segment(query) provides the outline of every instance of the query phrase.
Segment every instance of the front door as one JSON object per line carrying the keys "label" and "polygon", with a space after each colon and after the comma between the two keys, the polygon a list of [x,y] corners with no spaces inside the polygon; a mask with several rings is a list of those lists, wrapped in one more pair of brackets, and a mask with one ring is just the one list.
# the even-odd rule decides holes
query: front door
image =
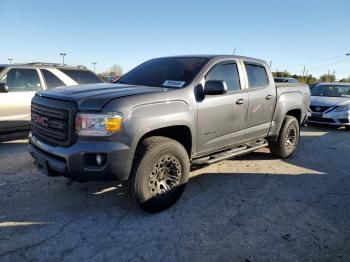
{"label": "front door", "polygon": [[38,73],[36,69],[11,68],[9,71],[0,78],[0,82],[7,84],[9,91],[6,93],[0,93],[0,131],[3,132],[20,130],[29,127],[31,117],[30,112],[31,101],[36,91],[42,90],[42,85]]}
{"label": "front door", "polygon": [[213,66],[206,75],[204,81],[213,80],[221,80],[226,82],[229,91],[225,94],[217,95],[207,95],[202,100],[197,103],[198,128],[197,133],[197,150],[198,154],[205,154],[217,149],[227,147],[233,144],[239,143],[241,136],[237,134],[245,128],[248,105],[248,93],[241,87],[241,83],[236,62],[234,61],[224,61]]}

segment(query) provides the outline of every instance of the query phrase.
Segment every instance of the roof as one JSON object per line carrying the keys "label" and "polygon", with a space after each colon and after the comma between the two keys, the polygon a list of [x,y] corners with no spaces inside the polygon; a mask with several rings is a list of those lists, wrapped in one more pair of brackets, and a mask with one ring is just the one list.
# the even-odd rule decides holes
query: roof
{"label": "roof", "polygon": [[51,67],[63,69],[70,69],[68,68],[75,69],[87,69],[85,66],[81,65],[63,65],[59,63],[55,63],[39,62],[32,62],[30,63],[23,63],[5,64],[0,65],[0,66],[7,67],[32,67],[41,68],[46,67],[44,68]]}
{"label": "roof", "polygon": [[267,63],[263,60],[259,59],[245,56],[231,55],[224,55],[206,54],[201,54],[197,55],[180,55],[176,56],[160,57],[157,58],[161,58],[173,58],[171,57],[178,58],[183,58],[200,57],[210,59],[237,59],[255,61],[261,63]]}
{"label": "roof", "polygon": [[350,83],[344,82],[324,82],[316,84],[319,85],[348,85],[346,86],[350,85]]}

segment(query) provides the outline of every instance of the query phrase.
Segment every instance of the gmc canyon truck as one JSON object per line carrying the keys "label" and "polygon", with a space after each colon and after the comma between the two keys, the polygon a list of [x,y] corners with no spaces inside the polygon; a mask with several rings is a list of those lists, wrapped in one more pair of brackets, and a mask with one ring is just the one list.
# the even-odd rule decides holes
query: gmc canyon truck
{"label": "gmc canyon truck", "polygon": [[38,169],[50,176],[62,175],[74,181],[113,180],[122,182],[124,189],[136,204],[147,212],[158,212],[170,207],[179,199],[188,181],[191,166],[206,165],[247,153],[268,146],[274,155],[283,159],[292,155],[296,148],[299,140],[300,126],[306,119],[310,96],[309,87],[299,84],[276,84],[266,62],[252,58],[236,56],[183,56],[152,59],[138,66],[120,78],[116,84],[94,84],[71,87],[61,87],[46,91],[38,92],[32,100],[31,114],[32,126],[29,142],[30,152]]}

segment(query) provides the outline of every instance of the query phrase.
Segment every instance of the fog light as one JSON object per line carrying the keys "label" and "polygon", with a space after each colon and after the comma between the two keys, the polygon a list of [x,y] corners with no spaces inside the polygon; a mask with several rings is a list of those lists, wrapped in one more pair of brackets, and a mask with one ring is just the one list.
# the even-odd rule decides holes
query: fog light
{"label": "fog light", "polygon": [[96,162],[100,167],[102,165],[103,161],[104,160],[102,155],[98,154],[96,156]]}

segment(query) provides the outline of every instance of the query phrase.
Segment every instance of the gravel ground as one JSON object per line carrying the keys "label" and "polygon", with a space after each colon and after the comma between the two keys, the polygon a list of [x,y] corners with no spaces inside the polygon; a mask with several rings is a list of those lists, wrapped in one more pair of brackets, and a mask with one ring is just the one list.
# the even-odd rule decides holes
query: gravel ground
{"label": "gravel ground", "polygon": [[164,212],[153,215],[146,214],[133,206],[115,183],[74,183],[69,187],[64,178],[49,178],[42,175],[32,166],[32,160],[27,151],[26,140],[21,140],[0,144],[0,261],[179,261],[350,261],[350,132],[342,129],[319,127],[303,128],[302,136],[298,149],[294,156],[284,161],[272,158],[267,148],[249,155],[226,161],[194,171],[183,196],[175,206]]}

